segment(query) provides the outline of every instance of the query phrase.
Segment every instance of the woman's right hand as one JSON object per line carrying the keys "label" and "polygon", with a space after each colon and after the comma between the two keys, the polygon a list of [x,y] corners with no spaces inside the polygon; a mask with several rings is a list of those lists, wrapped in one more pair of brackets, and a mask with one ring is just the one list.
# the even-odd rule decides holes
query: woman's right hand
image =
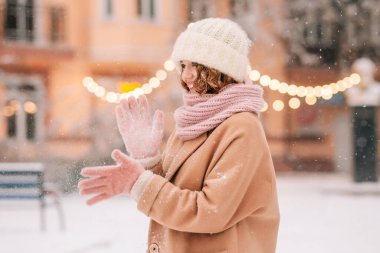
{"label": "woman's right hand", "polygon": [[81,175],[89,178],[83,179],[77,184],[81,195],[85,195],[96,194],[86,202],[88,205],[92,205],[96,203],[110,198],[116,195],[124,193],[129,193],[141,174],[145,171],[140,163],[124,154],[119,150],[114,150],[112,153],[112,159],[118,164],[109,166],[88,167],[81,170]]}
{"label": "woman's right hand", "polygon": [[132,96],[127,99],[121,101],[120,105],[116,106],[116,116],[118,128],[126,148],[132,157],[136,159],[141,159],[154,156],[158,153],[163,136],[163,128],[164,124],[163,117],[163,112],[159,110],[156,110],[152,121],[149,109],[149,105],[146,97],[142,95],[137,99]]}

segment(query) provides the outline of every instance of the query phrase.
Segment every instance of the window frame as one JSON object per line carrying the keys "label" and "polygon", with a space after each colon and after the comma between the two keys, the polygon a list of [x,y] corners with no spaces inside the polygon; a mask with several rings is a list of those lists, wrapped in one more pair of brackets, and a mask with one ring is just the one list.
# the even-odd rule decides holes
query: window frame
{"label": "window frame", "polygon": [[158,21],[158,9],[159,5],[157,2],[157,0],[137,0],[136,10],[137,16],[140,20],[145,21],[154,22]]}
{"label": "window frame", "polygon": [[[22,144],[23,143],[29,143],[36,144],[44,138],[44,127],[43,120],[45,116],[44,104],[44,96],[45,90],[42,77],[36,76],[21,76],[13,74],[5,74],[4,85],[5,83],[5,94],[2,106],[4,109],[9,101],[17,101],[18,105],[16,108],[15,125],[15,136],[8,136],[8,117],[3,114],[2,120],[5,127],[5,135],[4,137],[7,142]],[[28,113],[24,108],[25,102],[33,102],[36,106],[37,109],[33,116],[34,118],[33,126],[34,130],[33,135],[29,137],[28,128]],[[33,91],[29,92],[22,90],[25,85],[33,87]]]}
{"label": "window frame", "polygon": [[188,0],[188,18],[189,22],[193,22],[206,18],[214,16],[215,11],[214,9],[214,5],[210,5],[206,0],[206,2],[201,0]]}
{"label": "window frame", "polygon": [[[36,24],[37,20],[36,10],[36,4],[37,4],[35,0],[6,0],[4,4],[5,5],[4,22],[3,28],[4,30],[5,39],[10,41],[23,42],[33,42],[36,40],[37,30]],[[8,19],[14,17],[15,27],[8,27]],[[29,25],[31,21],[31,27]]]}
{"label": "window frame", "polygon": [[101,1],[100,6],[102,19],[106,21],[111,21],[115,19],[115,1],[113,0],[99,0]]}

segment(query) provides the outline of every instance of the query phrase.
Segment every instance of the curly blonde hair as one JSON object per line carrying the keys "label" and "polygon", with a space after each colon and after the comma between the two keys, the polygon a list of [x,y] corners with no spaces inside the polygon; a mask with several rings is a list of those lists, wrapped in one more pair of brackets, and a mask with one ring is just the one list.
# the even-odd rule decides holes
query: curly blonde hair
{"label": "curly blonde hair", "polygon": [[[196,69],[198,76],[194,83],[194,90],[198,93],[202,95],[207,93],[208,94],[217,94],[225,86],[232,83],[239,83],[231,77],[215,69],[207,67],[201,64],[196,64]],[[189,91],[189,89],[184,81],[181,78],[181,84],[183,88]]]}

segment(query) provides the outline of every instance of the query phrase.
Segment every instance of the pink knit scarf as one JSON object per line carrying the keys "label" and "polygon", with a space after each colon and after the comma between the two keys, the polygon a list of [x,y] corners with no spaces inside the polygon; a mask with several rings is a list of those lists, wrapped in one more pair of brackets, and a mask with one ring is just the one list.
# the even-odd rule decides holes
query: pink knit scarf
{"label": "pink knit scarf", "polygon": [[200,95],[197,93],[184,92],[183,96],[184,106],[179,107],[174,113],[174,117],[176,124],[176,133],[184,142],[195,138],[210,130],[214,129],[226,119],[232,115],[239,112],[254,112],[258,114],[262,108],[264,103],[263,96],[263,88],[250,82],[245,84],[231,84],[226,86],[217,94],[208,94]]}

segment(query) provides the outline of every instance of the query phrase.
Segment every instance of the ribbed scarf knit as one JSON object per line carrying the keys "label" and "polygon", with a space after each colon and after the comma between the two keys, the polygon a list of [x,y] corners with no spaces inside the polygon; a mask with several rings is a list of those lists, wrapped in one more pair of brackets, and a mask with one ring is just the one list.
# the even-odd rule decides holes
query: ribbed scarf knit
{"label": "ribbed scarf knit", "polygon": [[188,92],[184,92],[183,97],[184,105],[178,108],[174,113],[174,117],[176,125],[176,133],[184,142],[195,138],[210,130],[214,129],[226,119],[232,115],[239,112],[254,112],[258,114],[264,104],[262,87],[250,83],[232,84],[226,86],[217,94],[207,94],[201,95],[197,93]]}

